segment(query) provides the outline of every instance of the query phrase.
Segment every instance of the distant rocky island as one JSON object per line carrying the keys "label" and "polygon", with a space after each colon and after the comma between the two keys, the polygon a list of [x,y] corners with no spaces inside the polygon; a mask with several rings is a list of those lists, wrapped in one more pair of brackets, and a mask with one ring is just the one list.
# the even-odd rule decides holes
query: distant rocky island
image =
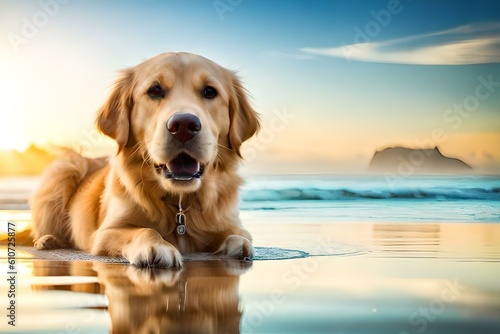
{"label": "distant rocky island", "polygon": [[[437,147],[430,149],[420,149],[401,147],[389,147],[376,152],[372,158],[369,165],[368,171],[375,173],[395,173],[399,175],[418,174],[445,174],[468,173],[472,172],[471,166],[459,159],[444,156]],[[55,159],[56,155],[41,148],[31,144],[29,148],[22,152],[11,150],[0,150],[0,177],[21,176],[31,176],[40,175],[45,168]]]}
{"label": "distant rocky island", "polygon": [[0,176],[29,176],[40,175],[44,168],[50,164],[54,160],[55,156],[52,154],[32,144],[29,148],[22,152],[20,152],[13,150],[0,150]]}
{"label": "distant rocky island", "polygon": [[370,162],[369,167],[369,172],[386,173],[396,173],[400,175],[417,174],[445,174],[466,173],[472,171],[472,167],[466,163],[459,159],[444,156],[439,150],[437,146],[432,149],[417,149],[402,147],[390,147],[379,151],[376,151]]}

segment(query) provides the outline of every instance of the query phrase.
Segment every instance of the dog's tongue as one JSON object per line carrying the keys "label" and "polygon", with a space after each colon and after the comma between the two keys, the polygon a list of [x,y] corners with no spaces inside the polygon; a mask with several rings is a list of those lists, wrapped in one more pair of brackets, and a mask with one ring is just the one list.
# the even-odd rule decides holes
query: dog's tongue
{"label": "dog's tongue", "polygon": [[179,156],[167,163],[167,167],[168,169],[174,177],[181,177],[181,178],[185,177],[189,178],[192,177],[200,171],[200,165],[198,161],[186,154],[182,152]]}

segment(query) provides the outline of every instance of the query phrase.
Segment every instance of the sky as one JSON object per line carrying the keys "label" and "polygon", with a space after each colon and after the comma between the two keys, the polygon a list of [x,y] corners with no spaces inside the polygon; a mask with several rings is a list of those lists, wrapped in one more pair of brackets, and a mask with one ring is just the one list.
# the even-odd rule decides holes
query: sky
{"label": "sky", "polygon": [[78,146],[86,154],[95,155],[114,151],[112,143],[96,133],[93,125],[95,112],[105,100],[118,70],[131,66],[162,52],[185,51],[200,54],[238,73],[250,93],[253,106],[261,115],[263,126],[261,134],[245,145],[246,162],[245,171],[258,174],[321,173],[339,173],[364,171],[376,150],[397,145],[419,148],[439,147],[443,154],[462,159],[480,171],[500,173],[500,1],[414,0],[385,0],[305,1],[290,0],[116,1],[47,0],[31,1],[0,0],[0,149],[25,149],[29,144]]}

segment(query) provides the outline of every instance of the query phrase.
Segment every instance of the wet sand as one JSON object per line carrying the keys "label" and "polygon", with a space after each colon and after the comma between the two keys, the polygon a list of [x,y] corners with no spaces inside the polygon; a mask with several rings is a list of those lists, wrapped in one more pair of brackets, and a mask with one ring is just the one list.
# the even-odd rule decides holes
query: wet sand
{"label": "wet sand", "polygon": [[[246,224],[253,235],[255,245],[259,247],[257,259],[251,263],[205,257],[188,256],[183,270],[164,270],[150,271],[138,270],[125,264],[94,261],[66,260],[63,256],[56,260],[48,254],[35,253],[29,248],[17,247],[16,327],[8,326],[6,315],[2,315],[0,325],[1,332],[92,333],[136,333],[153,332],[186,333],[495,333],[500,333],[500,224],[368,223],[315,223],[255,222]],[[0,284],[2,310],[6,314],[8,282],[2,277]],[[0,248],[2,275],[7,276],[6,248]]]}

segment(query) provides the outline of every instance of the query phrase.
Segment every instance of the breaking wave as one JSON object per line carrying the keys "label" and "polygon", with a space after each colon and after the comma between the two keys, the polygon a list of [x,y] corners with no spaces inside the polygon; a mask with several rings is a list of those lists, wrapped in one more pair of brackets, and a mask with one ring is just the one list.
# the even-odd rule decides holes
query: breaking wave
{"label": "breaking wave", "polygon": [[344,188],[333,189],[311,188],[296,188],[272,189],[248,189],[243,191],[242,196],[243,202],[256,202],[303,201],[330,201],[353,200],[367,200],[371,199],[376,200],[396,199],[417,200],[423,199],[442,200],[486,200],[495,201],[500,200],[500,188],[447,188],[405,189],[372,189],[364,190]]}

